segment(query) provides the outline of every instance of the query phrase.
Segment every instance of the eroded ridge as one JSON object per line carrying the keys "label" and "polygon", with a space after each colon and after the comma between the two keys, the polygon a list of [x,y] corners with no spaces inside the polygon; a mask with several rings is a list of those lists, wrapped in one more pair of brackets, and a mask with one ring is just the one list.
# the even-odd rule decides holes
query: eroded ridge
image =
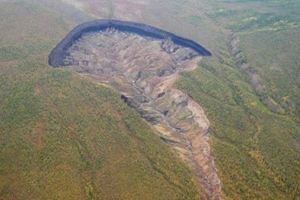
{"label": "eroded ridge", "polygon": [[109,28],[103,31],[83,34],[67,51],[63,67],[72,69],[83,75],[90,77],[98,82],[107,84],[119,91],[122,95],[122,99],[130,106],[136,109],[141,115],[145,119],[155,128],[165,142],[175,149],[178,154],[185,162],[189,164],[197,178],[199,185],[202,189],[204,199],[220,199],[221,184],[217,174],[209,143],[208,129],[210,124],[201,106],[194,101],[187,95],[174,87],[175,82],[178,77],[180,72],[194,69],[201,58],[199,54],[192,49],[174,44],[171,40],[161,40],[126,32],[122,32],[113,28]]}

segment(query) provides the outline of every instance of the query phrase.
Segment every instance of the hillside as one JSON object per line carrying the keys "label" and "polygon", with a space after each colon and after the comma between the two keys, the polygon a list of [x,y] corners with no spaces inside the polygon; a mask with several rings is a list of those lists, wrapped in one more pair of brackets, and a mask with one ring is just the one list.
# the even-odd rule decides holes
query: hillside
{"label": "hillside", "polygon": [[[59,9],[61,5],[52,2],[32,1],[0,2],[1,23],[0,63],[0,199],[6,200],[11,199],[161,199],[198,199],[199,195],[189,171],[161,141],[142,119],[133,110],[126,106],[115,91],[104,86],[95,84],[69,71],[52,69],[47,64],[47,57],[52,48],[67,32],[76,22],[72,10],[62,13]],[[77,15],[79,20],[87,18]]]}
{"label": "hillside", "polygon": [[12,1],[2,0],[0,4],[0,41],[0,199],[195,199],[203,198],[203,188],[196,184],[196,172],[179,159],[175,152],[158,137],[155,127],[143,120],[135,109],[129,107],[121,100],[119,91],[97,81],[84,77],[69,69],[54,69],[47,65],[48,54],[75,26],[89,20],[109,18],[139,22],[157,27],[200,43],[212,53],[211,57],[202,58],[196,70],[183,70],[172,85],[173,89],[185,94],[188,99],[202,107],[210,123],[207,134],[208,146],[213,153],[209,154],[216,164],[217,174],[221,182],[221,199],[300,199],[300,89],[299,52],[300,16],[299,12],[300,4],[298,0],[163,0],[60,0],[16,0]]}
{"label": "hillside", "polygon": [[204,0],[172,1],[143,1],[139,2],[131,1],[110,1],[110,4],[99,9],[96,5],[105,5],[104,1],[84,1],[77,0],[78,5],[84,5],[80,9],[95,16],[104,18],[109,17],[145,22],[157,26],[200,42],[212,52],[212,58],[205,58],[194,72],[183,73],[181,80],[177,83],[177,87],[188,94],[204,108],[211,123],[210,133],[212,146],[222,184],[223,195],[225,199],[294,199],[299,197],[300,157],[300,135],[298,95],[299,91],[299,60],[298,55],[299,1],[277,1],[273,0],[261,1],[252,0],[208,1]]}
{"label": "hillside", "polygon": [[[208,7],[203,8],[203,17],[208,21],[219,26],[223,36],[218,39],[218,49],[214,50],[215,59],[205,60],[195,72],[184,74],[182,80],[178,83],[178,87],[186,91],[197,101],[206,108],[209,120],[214,123],[211,130],[213,134],[213,147],[226,199],[299,199],[300,156],[299,151],[300,144],[299,105],[299,59],[296,55],[299,51],[299,15],[296,14],[300,4],[295,1],[267,1],[263,3],[256,1],[214,1],[205,3]],[[225,45],[220,45],[222,41],[226,41]],[[207,24],[207,28],[212,26]]]}

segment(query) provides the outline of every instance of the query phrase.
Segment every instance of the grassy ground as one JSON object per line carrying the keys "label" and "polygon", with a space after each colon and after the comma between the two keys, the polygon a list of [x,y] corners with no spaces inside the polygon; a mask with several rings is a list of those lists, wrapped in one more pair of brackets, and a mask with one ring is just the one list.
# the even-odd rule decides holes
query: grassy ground
{"label": "grassy ground", "polygon": [[[271,112],[262,104],[249,85],[242,80],[237,73],[221,65],[208,61],[191,74],[183,74],[181,81],[177,84],[179,88],[185,91],[190,95],[205,108],[212,125],[210,132],[213,136],[212,141],[213,149],[216,160],[223,185],[223,191],[225,196],[229,199],[292,199],[297,195],[300,175],[299,166],[299,138],[299,125],[294,122],[291,118],[277,115]],[[220,94],[219,90],[223,90]]]}
{"label": "grassy ground", "polygon": [[[215,58],[205,59],[197,70],[183,75],[178,87],[185,91],[204,107],[212,124],[211,131],[213,136],[212,143],[214,153],[223,185],[223,192],[226,199],[295,199],[300,198],[300,144],[299,103],[299,53],[299,16],[294,14],[300,5],[295,1],[267,1],[263,3],[256,1],[215,1],[207,2],[203,12],[215,23],[219,25],[225,34],[229,30],[240,36],[240,47],[248,63],[259,73],[268,94],[285,109],[285,114],[276,114],[270,111],[260,100],[249,83],[247,75],[237,68],[229,54],[226,46],[221,46],[213,51]],[[222,37],[216,37],[215,43],[221,44]]]}
{"label": "grassy ground", "polygon": [[134,111],[123,104],[117,93],[106,87],[93,83],[67,71],[52,69],[47,64],[47,56],[52,47],[77,23],[87,18],[76,14],[76,16],[60,11],[62,5],[49,1],[10,1],[0,3],[1,26],[0,55],[0,199],[149,199],[198,199],[199,195],[189,171],[160,140],[149,127]]}
{"label": "grassy ground", "polygon": [[[50,9],[40,11],[25,3],[11,4],[1,4],[1,14],[5,20],[1,20],[0,45],[1,74],[0,83],[0,138],[1,155],[0,170],[0,196],[4,199],[19,199],[25,195],[33,199],[59,199],[63,197],[67,199],[103,197],[108,198],[131,198],[131,194],[151,199],[176,199],[192,198],[196,196],[189,174],[180,163],[172,164],[173,156],[152,134],[148,128],[134,113],[120,102],[117,95],[110,90],[81,79],[70,72],[49,69],[45,64],[48,52],[71,27],[87,18],[74,13],[70,16],[61,11],[55,12]],[[176,86],[186,92],[204,107],[211,123],[212,146],[223,187],[223,196],[228,199],[300,199],[300,167],[299,82],[299,4],[297,0],[284,1],[226,0],[187,0],[165,1],[152,0],[143,6],[132,9],[125,6],[122,14],[122,7],[111,3],[106,10],[113,10],[108,16],[145,22],[196,40],[213,52],[213,57],[204,59],[196,71],[184,74]],[[237,68],[228,51],[228,30],[240,36],[240,47],[248,63],[259,73],[268,94],[285,109],[284,115],[273,113],[260,100],[253,89],[246,74]],[[33,27],[28,27],[28,21],[34,21]],[[59,10],[61,6],[47,3]],[[143,8],[141,13],[134,11]]]}

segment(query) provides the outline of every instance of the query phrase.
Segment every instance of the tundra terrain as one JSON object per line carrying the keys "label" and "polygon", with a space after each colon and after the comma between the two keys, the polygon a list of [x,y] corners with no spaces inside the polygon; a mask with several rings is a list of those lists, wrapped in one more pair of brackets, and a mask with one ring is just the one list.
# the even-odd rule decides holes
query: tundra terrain
{"label": "tundra terrain", "polygon": [[[300,73],[299,68],[300,2],[296,0],[162,0],[0,0],[0,199],[199,199],[300,199],[300,193]],[[204,46],[212,53],[212,57],[202,57],[187,49],[179,47],[169,42],[122,33],[115,30],[94,34],[85,35],[69,49],[69,55],[65,60],[66,65],[59,69],[48,66],[48,54],[76,25],[96,19],[114,19],[138,22],[151,25],[195,41]]]}

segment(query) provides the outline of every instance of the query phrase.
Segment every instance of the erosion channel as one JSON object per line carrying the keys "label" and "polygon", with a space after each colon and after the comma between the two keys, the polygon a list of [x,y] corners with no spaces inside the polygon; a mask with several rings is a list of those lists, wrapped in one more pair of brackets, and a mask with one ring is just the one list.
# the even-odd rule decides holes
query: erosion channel
{"label": "erosion channel", "polygon": [[120,92],[122,100],[135,109],[158,133],[164,142],[171,146],[177,153],[192,169],[202,191],[204,199],[220,199],[221,185],[210,149],[208,130],[210,124],[201,106],[186,94],[174,87],[180,72],[194,70],[202,57],[211,54],[202,47],[192,41],[182,38],[156,28],[141,24],[117,21],[99,20],[98,22],[83,24],[74,29],[51,53],[49,57],[49,64],[55,67],[68,68],[101,83],[106,84]]}

